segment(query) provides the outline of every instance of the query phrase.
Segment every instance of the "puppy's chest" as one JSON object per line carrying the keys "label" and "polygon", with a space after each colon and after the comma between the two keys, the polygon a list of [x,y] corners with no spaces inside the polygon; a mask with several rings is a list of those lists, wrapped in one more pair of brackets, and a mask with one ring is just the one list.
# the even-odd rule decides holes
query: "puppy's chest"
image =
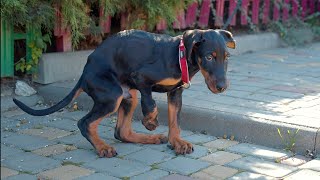
{"label": "puppy's chest", "polygon": [[165,86],[173,86],[178,84],[181,80],[181,78],[165,78],[163,79],[162,79],[156,82],[156,85]]}

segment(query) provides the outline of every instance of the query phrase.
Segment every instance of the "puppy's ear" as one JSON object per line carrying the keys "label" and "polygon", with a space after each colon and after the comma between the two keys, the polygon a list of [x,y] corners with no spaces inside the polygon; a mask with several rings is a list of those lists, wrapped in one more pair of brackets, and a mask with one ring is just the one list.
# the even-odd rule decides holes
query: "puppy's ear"
{"label": "puppy's ear", "polygon": [[223,37],[226,42],[226,46],[229,48],[235,49],[236,47],[236,43],[234,39],[233,38],[232,32],[231,34],[229,31],[223,30],[218,30],[218,31]]}
{"label": "puppy's ear", "polygon": [[186,30],[183,35],[183,39],[186,49],[187,60],[188,60],[192,57],[191,56],[192,51],[196,44],[197,44],[204,40],[202,40],[202,34],[201,30]]}

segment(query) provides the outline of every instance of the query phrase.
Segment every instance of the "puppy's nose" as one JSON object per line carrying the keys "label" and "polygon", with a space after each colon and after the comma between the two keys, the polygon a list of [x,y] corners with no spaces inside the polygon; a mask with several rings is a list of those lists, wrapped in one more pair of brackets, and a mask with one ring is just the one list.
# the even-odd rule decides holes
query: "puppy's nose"
{"label": "puppy's nose", "polygon": [[222,86],[217,85],[216,88],[219,92],[223,92],[226,88]]}

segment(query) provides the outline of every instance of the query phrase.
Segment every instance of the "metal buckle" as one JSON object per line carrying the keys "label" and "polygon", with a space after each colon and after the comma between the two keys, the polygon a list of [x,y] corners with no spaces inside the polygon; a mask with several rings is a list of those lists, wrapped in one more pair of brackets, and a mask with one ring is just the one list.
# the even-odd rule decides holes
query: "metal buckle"
{"label": "metal buckle", "polygon": [[186,89],[190,88],[191,84],[190,80],[189,83],[185,83],[181,86],[185,89]]}

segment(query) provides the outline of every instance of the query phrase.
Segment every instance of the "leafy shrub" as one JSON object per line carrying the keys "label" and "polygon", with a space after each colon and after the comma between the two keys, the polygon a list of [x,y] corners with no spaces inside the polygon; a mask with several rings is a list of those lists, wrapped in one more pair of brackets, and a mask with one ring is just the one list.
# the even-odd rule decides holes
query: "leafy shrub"
{"label": "leafy shrub", "polygon": [[[90,12],[85,0],[1,0],[1,12],[2,18],[22,31],[28,30],[33,32],[34,37],[27,46],[30,47],[32,52],[31,59],[21,58],[16,64],[16,70],[32,72],[35,70],[43,51],[45,51],[47,46],[46,43],[50,43],[51,33],[54,27],[55,13],[60,12],[63,18],[62,27],[70,29],[72,36],[72,43],[73,47],[77,47],[81,39],[84,38],[84,32],[87,30],[91,30],[90,25],[94,24],[89,12]],[[168,23],[169,28],[175,19],[177,10],[187,7],[187,5],[196,0],[161,0],[157,1],[153,0],[93,0],[89,3],[98,3],[104,8],[106,16],[124,12],[128,15],[127,20],[128,20],[126,28],[143,28],[147,27],[151,31],[161,19],[165,19]],[[95,30],[94,34],[98,33]]]}

